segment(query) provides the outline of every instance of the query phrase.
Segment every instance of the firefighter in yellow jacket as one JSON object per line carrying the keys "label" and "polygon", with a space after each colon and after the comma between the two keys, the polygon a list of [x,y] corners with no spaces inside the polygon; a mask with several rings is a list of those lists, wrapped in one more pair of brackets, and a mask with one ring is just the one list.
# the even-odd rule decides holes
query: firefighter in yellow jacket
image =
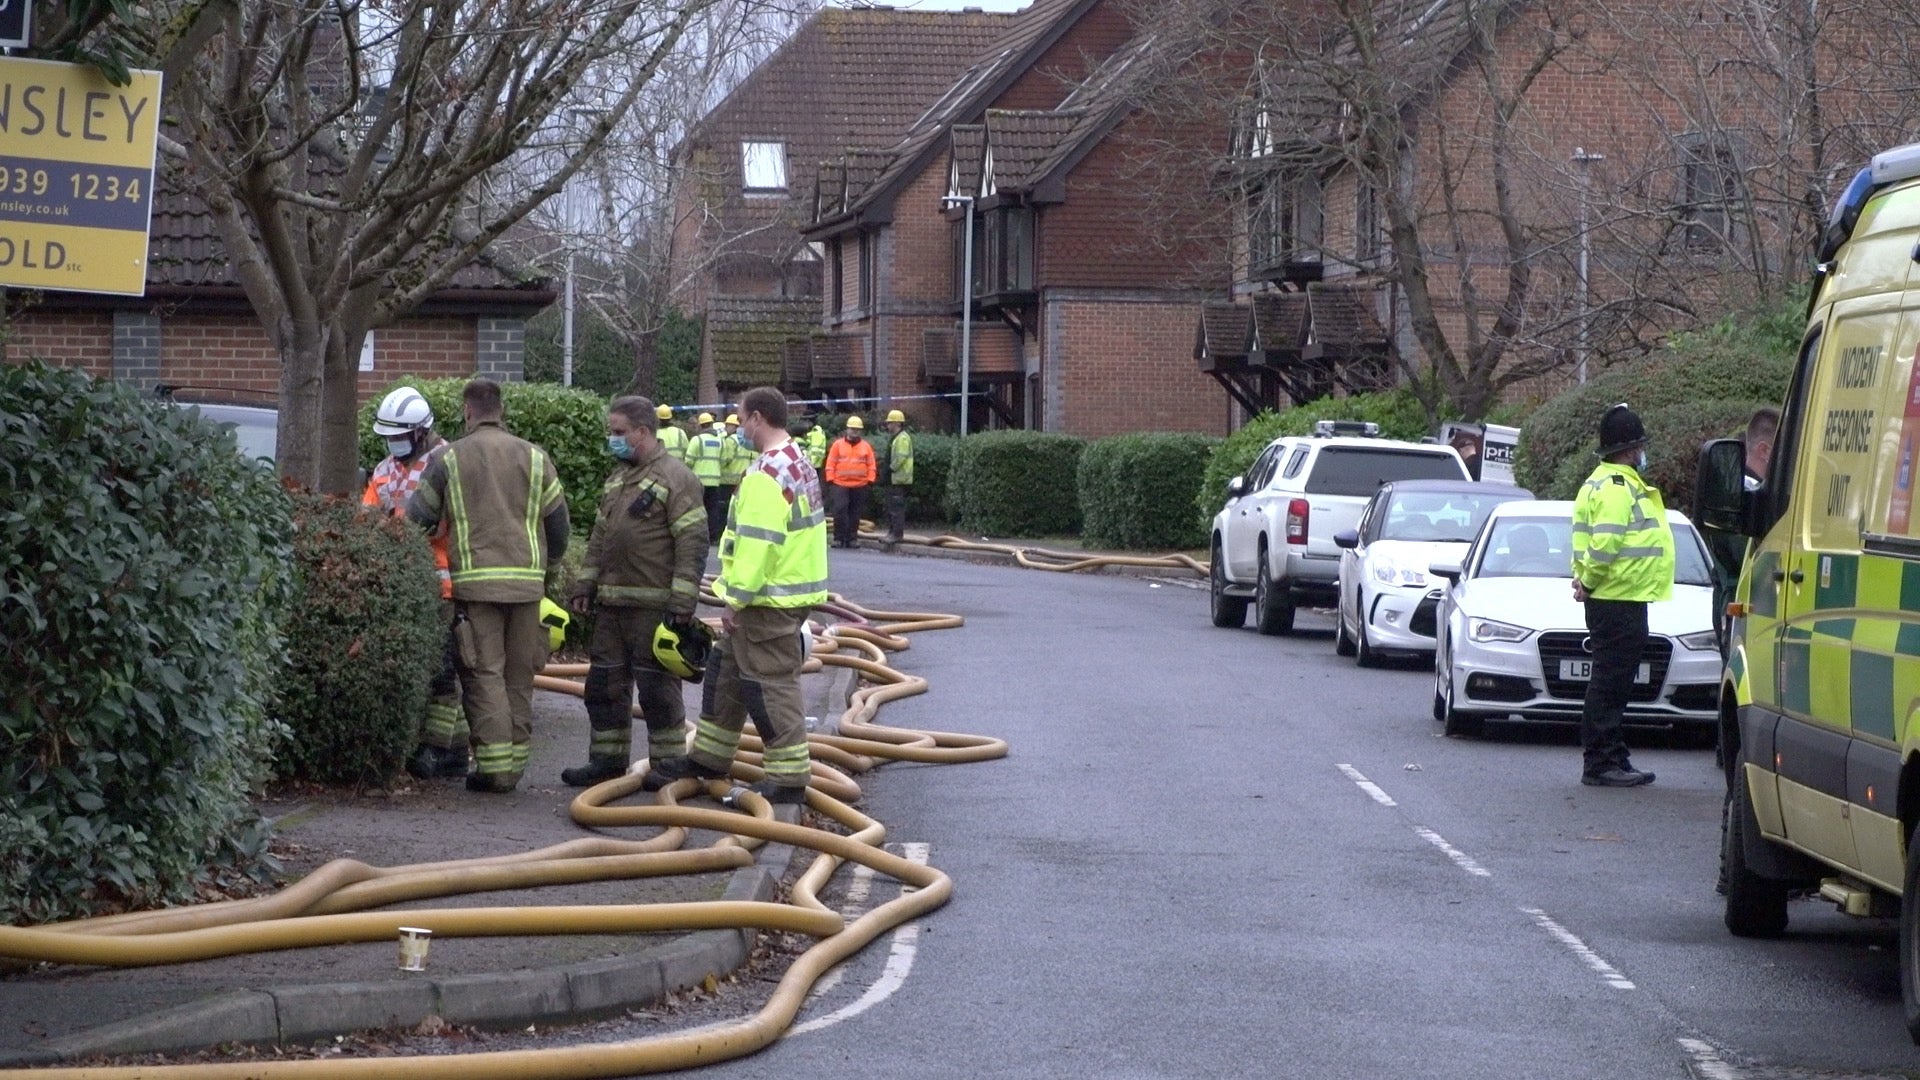
{"label": "firefighter in yellow jacket", "polygon": [[1633,787],[1653,782],[1654,774],[1633,769],[1621,728],[1648,637],[1648,604],[1671,597],[1675,568],[1674,541],[1659,490],[1644,482],[1646,434],[1641,420],[1624,402],[1609,409],[1600,423],[1601,462],[1578,492],[1573,512],[1572,565],[1574,597],[1583,603],[1593,658],[1581,726],[1584,761],[1582,782],[1588,786]]}
{"label": "firefighter in yellow jacket", "polygon": [[449,446],[428,469],[407,506],[409,519],[431,530],[446,520],[460,682],[473,741],[475,770],[466,777],[468,790],[501,793],[514,790],[530,758],[532,681],[548,655],[548,631],[540,618],[547,564],[564,554],[569,530],[567,507],[555,468],[544,450],[510,434],[503,425],[501,386],[489,379],[474,379],[462,391],[467,434]]}
{"label": "firefighter in yellow jacket", "polygon": [[747,392],[740,405],[741,431],[759,453],[743,479],[721,540],[721,571],[713,589],[726,606],[721,622],[725,641],[716,658],[717,670],[708,680],[691,754],[658,762],[642,783],[650,791],[682,778],[720,778],[728,774],[744,722],[750,715],[764,743],[765,779],[753,788],[772,802],[803,802],[811,767],[798,678],[804,658],[803,634],[809,610],[827,599],[827,544],[819,478],[800,447],[786,434],[787,402],[779,390],[763,386]]}
{"label": "firefighter in yellow jacket", "polygon": [[584,697],[591,728],[587,765],[562,770],[562,781],[570,786],[587,786],[625,774],[630,761],[635,688],[648,733],[648,757],[654,762],[686,753],[685,712],[680,682],[654,653],[663,624],[675,634],[691,634],[708,547],[702,484],[656,437],[653,404],[643,397],[629,396],[613,400],[607,416],[608,450],[619,464],[606,482],[581,574],[569,598],[575,612],[595,614]]}

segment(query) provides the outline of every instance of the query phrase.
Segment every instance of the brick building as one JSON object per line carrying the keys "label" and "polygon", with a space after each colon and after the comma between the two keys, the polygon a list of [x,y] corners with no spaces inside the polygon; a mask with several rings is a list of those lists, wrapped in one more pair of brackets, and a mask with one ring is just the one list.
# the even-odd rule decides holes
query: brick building
{"label": "brick building", "polygon": [[824,280],[821,253],[801,238],[820,162],[856,145],[890,139],[922,113],[986,45],[1003,33],[1012,18],[1006,14],[825,7],[810,17],[791,38],[698,123],[676,149],[673,272],[677,305],[705,321],[700,389],[702,401],[720,401],[720,393],[780,379],[789,351],[804,364],[808,349],[788,350],[789,341],[805,342],[818,322]]}
{"label": "brick building", "polygon": [[[890,141],[850,147],[820,168],[806,238],[821,245],[827,270],[821,337],[790,344],[787,386],[899,402],[924,426],[952,429],[957,421],[963,302],[972,304],[971,417],[975,426],[1027,427],[1093,436],[1140,430],[1223,430],[1230,412],[1191,360],[1193,307],[1205,295],[1225,295],[1225,275],[1209,281],[1190,272],[1203,253],[1157,252],[1138,242],[1152,217],[1156,191],[1136,164],[1148,144],[1225,141],[1225,132],[1166,126],[1137,109],[1139,93],[1156,75],[1157,55],[1116,0],[1036,0],[956,78],[934,104]],[[961,285],[967,200],[974,209],[975,272],[969,289]]]}

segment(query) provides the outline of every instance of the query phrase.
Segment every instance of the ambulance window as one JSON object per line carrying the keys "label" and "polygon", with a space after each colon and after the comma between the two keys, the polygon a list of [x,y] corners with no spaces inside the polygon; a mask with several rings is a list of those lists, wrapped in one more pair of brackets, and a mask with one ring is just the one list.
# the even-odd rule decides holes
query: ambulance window
{"label": "ambulance window", "polygon": [[1817,327],[1804,342],[1795,371],[1759,502],[1758,520],[1754,522],[1757,534],[1764,535],[1786,512],[1792,487],[1800,437],[1810,394],[1812,390],[1822,334]]}

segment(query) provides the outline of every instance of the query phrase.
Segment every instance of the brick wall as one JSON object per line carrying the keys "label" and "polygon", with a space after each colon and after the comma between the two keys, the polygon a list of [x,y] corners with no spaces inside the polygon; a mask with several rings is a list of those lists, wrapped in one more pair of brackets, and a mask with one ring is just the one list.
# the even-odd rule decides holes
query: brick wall
{"label": "brick wall", "polygon": [[[492,378],[519,378],[518,352],[524,336],[519,320],[479,320],[488,325],[484,356],[475,319],[449,317],[412,319],[375,331],[374,371],[358,374],[359,394],[363,399],[404,375],[430,378],[470,376],[481,370]],[[199,316],[165,322],[162,333],[161,382],[228,387],[270,392],[278,390],[279,356],[252,316]]]}
{"label": "brick wall", "polygon": [[1093,67],[1123,46],[1132,34],[1132,28],[1117,0],[1103,0],[1088,11],[993,103],[994,108],[1019,109],[1049,109],[1058,106],[1074,84],[1084,80]]}
{"label": "brick wall", "polygon": [[1229,399],[1211,378],[1201,373],[1191,357],[1198,304],[1192,299],[1072,293],[1046,297],[1046,320],[1047,408],[1050,429],[1093,438],[1138,431],[1194,431],[1223,435],[1229,426]]}
{"label": "brick wall", "polygon": [[111,377],[113,373],[113,319],[109,312],[38,314],[30,312],[13,318],[5,346],[5,357],[10,363],[40,359],[56,365],[82,368],[97,377]]}

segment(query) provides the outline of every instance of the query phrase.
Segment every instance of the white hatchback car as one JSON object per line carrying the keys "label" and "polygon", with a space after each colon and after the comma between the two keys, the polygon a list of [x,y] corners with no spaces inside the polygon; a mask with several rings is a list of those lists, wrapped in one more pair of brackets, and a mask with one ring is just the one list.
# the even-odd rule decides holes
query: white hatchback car
{"label": "white hatchback car", "polygon": [[[1518,716],[1527,719],[1579,721],[1592,664],[1582,605],[1573,599],[1571,588],[1572,502],[1506,502],[1492,511],[1461,563],[1434,562],[1431,572],[1453,580],[1443,596],[1439,618],[1433,714],[1449,735],[1478,735],[1485,719]],[[1649,605],[1649,636],[1627,711],[1627,723],[1689,727],[1706,739],[1715,732],[1722,663],[1712,617],[1713,584],[1708,555],[1701,539],[1683,513],[1668,511],[1677,554],[1672,598]]]}
{"label": "white hatchback car", "polygon": [[1431,654],[1436,646],[1437,609],[1446,581],[1428,573],[1432,561],[1459,561],[1493,508],[1504,503],[1534,498],[1529,490],[1508,484],[1447,480],[1408,480],[1385,483],[1367,504],[1355,528],[1335,533],[1332,540],[1341,550],[1335,643],[1337,655],[1354,656],[1361,667],[1373,666],[1386,651]]}

